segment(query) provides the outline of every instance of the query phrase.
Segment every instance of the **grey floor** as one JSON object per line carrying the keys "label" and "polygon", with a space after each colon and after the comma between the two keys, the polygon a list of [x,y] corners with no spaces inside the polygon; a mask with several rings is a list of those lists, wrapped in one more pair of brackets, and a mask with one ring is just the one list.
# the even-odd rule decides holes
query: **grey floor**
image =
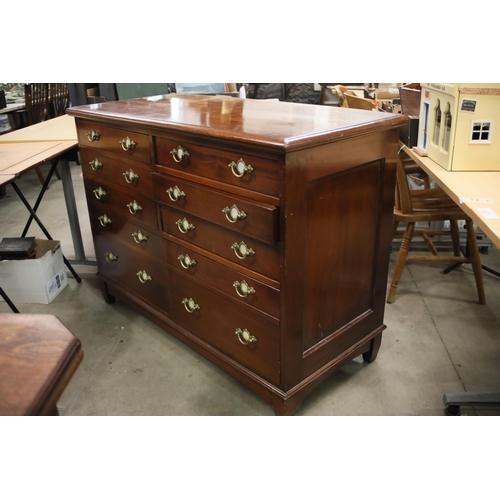
{"label": "grey floor", "polygon": [[[445,392],[470,391],[500,391],[500,279],[484,271],[487,305],[478,305],[473,275],[469,266],[464,266],[446,275],[442,273],[445,265],[411,263],[405,269],[395,303],[386,306],[385,322],[387,326],[377,360],[369,365],[357,358],[322,384],[300,404],[297,415],[312,416],[444,416],[443,396]],[[16,303],[21,313],[54,313],[81,339],[85,358],[58,403],[60,415],[228,415],[273,416],[272,408],[234,379],[152,323],[121,303],[108,305],[103,301],[95,276],[94,253],[79,167],[72,162],[71,167],[87,260],[87,264],[74,266],[84,281],[79,285],[68,272],[69,286],[49,305]],[[68,224],[61,181],[53,180],[38,213],[54,239],[60,240],[64,253],[71,262],[75,256]],[[23,227],[27,212],[9,185],[5,197],[0,200],[0,236],[19,236]],[[32,172],[24,175],[17,183],[32,203],[40,187],[36,174]],[[494,247],[481,257],[484,265],[500,271],[500,251]],[[500,415],[500,409],[463,408],[463,413],[470,415]],[[34,225],[28,235],[44,237],[39,229]],[[0,312],[11,312],[5,302],[0,302]],[[391,255],[390,280],[396,255],[394,251]]]}

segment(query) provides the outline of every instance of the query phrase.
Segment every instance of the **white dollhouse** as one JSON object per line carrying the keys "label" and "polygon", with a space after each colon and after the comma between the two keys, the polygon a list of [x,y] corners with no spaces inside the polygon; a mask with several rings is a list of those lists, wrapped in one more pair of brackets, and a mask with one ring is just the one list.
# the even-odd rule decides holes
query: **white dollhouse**
{"label": "white dollhouse", "polygon": [[418,139],[418,147],[426,152],[431,159],[447,170],[460,171],[500,171],[500,84],[422,83],[421,103]]}

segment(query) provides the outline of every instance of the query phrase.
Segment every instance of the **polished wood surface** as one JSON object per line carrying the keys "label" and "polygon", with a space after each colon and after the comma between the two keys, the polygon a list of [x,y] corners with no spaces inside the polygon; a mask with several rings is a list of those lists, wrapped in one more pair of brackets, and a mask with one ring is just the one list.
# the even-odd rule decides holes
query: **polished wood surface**
{"label": "polished wood surface", "polygon": [[[168,95],[160,98],[113,102],[67,109],[76,119],[91,215],[101,206],[119,221],[115,230],[91,217],[103,298],[110,304],[117,298],[130,305],[236,378],[273,406],[276,415],[293,414],[304,397],[330,375],[358,355],[368,362],[374,361],[381,344],[390,245],[399,128],[408,118],[384,113],[281,102],[237,99],[218,96]],[[152,221],[136,223],[144,234],[162,238],[162,252],[132,244],[126,234],[133,219],[118,202],[123,193],[142,193],[156,204],[157,226]],[[156,273],[145,283],[137,284],[137,263],[149,272],[147,253]],[[138,183],[123,184],[123,169],[141,170]],[[234,206],[247,217],[228,222],[224,209]],[[135,141],[138,149],[126,151],[118,145],[123,136]],[[101,184],[107,193],[102,205],[92,193]],[[103,255],[110,250],[120,258],[109,263]],[[87,165],[96,159],[107,166],[94,170]],[[154,294],[148,293],[148,286],[156,286]]]}
{"label": "polished wood surface", "polygon": [[495,172],[491,171],[447,171],[431,159],[427,157],[421,157],[414,151],[406,146],[402,146],[405,153],[427,173],[450,197],[467,215],[473,219],[496,246],[500,248],[500,209],[499,205],[500,179],[500,171]]}
{"label": "polished wood surface", "polygon": [[[120,101],[101,103],[88,106],[69,108],[67,112],[73,116],[98,120],[103,123],[126,125],[132,123],[137,130],[149,128],[169,132],[185,133],[213,139],[229,139],[233,145],[241,143],[255,145],[268,149],[293,151],[306,145],[311,146],[342,139],[377,129],[391,129],[402,124],[406,118],[393,114],[375,113],[345,109],[333,109],[323,106],[299,106],[295,103],[246,99],[218,96],[201,96],[169,94],[160,99],[150,100],[146,98],[127,101]],[[80,142],[83,146],[88,140],[84,138]]]}
{"label": "polished wood surface", "polygon": [[52,315],[32,314],[6,314],[0,314],[0,415],[7,416],[38,415],[57,415],[56,403],[82,360],[83,353],[80,341],[70,332],[58,318]]}

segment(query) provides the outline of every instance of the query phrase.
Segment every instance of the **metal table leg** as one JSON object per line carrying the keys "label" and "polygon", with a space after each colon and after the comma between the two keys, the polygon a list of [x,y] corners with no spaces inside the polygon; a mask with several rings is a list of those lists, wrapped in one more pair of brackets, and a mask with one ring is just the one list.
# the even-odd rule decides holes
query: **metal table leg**
{"label": "metal table leg", "polygon": [[[49,240],[53,240],[53,239],[44,226],[18,187],[15,182],[11,182],[11,186],[13,187],[17,194],[28,210],[33,218],[35,220],[42,231]],[[63,261],[78,283],[81,283],[81,279],[71,265],[63,254]]]}

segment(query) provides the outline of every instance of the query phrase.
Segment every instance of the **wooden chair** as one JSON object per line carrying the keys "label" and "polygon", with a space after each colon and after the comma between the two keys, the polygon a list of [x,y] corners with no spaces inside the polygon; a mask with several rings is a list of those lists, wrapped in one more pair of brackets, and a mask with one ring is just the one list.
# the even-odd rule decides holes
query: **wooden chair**
{"label": "wooden chair", "polygon": [[338,106],[341,107],[347,107],[347,103],[345,98],[344,95],[348,92],[349,92],[345,86],[341,85],[335,85],[334,88],[337,94],[338,100]]}
{"label": "wooden chair", "polygon": [[[412,160],[402,151],[398,156],[397,169],[396,192],[393,225],[393,237],[398,234],[397,228],[400,222],[405,223],[406,227],[396,262],[392,282],[390,286],[387,298],[388,303],[394,303],[397,288],[407,261],[470,263],[474,274],[480,304],[486,304],[480,257],[472,220],[453,201],[441,188],[429,189],[409,189],[407,176],[411,171]],[[439,255],[431,237],[438,235],[451,235],[454,255]],[[432,255],[409,255],[410,246],[414,236],[421,236]],[[430,223],[434,221],[450,221],[450,230],[415,229],[415,223],[420,222]],[[466,224],[468,250],[467,255],[461,255],[458,225],[458,220],[464,220]]]}
{"label": "wooden chair", "polygon": [[25,85],[25,101],[27,121],[28,126],[45,121],[47,119],[49,110],[48,104],[49,94],[48,84],[44,83],[32,83]]}
{"label": "wooden chair", "polygon": [[[25,96],[26,118],[28,126],[43,122],[49,117],[49,87],[47,83],[33,83],[25,85]],[[45,179],[40,167],[36,167],[36,172],[39,179],[42,184],[44,183]],[[56,168],[55,172],[58,179],[62,179],[59,172]]]}
{"label": "wooden chair", "polygon": [[360,109],[369,110],[377,110],[377,102],[373,99],[369,99],[346,93],[344,95],[348,108]]}
{"label": "wooden chair", "polygon": [[49,109],[50,117],[54,118],[65,114],[66,109],[69,107],[70,103],[69,88],[67,83],[49,83]]}

